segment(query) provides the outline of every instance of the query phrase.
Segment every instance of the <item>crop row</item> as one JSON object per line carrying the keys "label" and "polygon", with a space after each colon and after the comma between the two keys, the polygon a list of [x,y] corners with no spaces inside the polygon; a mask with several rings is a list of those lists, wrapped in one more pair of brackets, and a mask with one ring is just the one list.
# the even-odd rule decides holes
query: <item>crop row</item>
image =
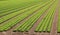
{"label": "crop row", "polygon": [[[10,7],[12,6],[5,6],[2,10],[1,8],[0,12],[1,10],[0,15],[1,16],[7,15],[12,13],[17,12],[24,9],[32,6],[38,4],[47,2],[48,1],[43,2],[45,1],[40,0],[40,2],[36,2],[38,1],[34,2],[30,1],[32,2],[25,2],[17,5]],[[42,2],[41,3],[41,1],[42,1]]]}
{"label": "crop row", "polygon": [[[39,6],[39,4],[32,6],[28,8],[15,12],[7,15],[0,18],[0,24],[4,21],[5,21],[17,15],[23,14],[24,12],[28,12],[28,10],[34,9],[34,8]],[[40,3],[40,5],[41,5],[41,4]]]}
{"label": "crop row", "polygon": [[[7,9],[7,8],[0,10],[1,12],[0,11],[0,16],[4,16],[3,15],[12,13],[17,12],[23,9],[30,7],[34,5],[39,4],[39,2],[37,3],[33,3],[35,4],[29,3],[31,4],[28,3],[23,5],[24,6],[22,7],[19,6],[23,6],[21,5],[20,4],[16,7],[12,6],[12,9],[11,7]],[[13,9],[13,7],[14,7],[14,8]]]}
{"label": "crop row", "polygon": [[37,27],[35,31],[38,32],[50,32],[52,27],[51,28],[52,24],[53,18],[55,12],[57,1],[55,1],[55,2],[48,11],[48,15],[47,13],[46,15],[42,20]]}

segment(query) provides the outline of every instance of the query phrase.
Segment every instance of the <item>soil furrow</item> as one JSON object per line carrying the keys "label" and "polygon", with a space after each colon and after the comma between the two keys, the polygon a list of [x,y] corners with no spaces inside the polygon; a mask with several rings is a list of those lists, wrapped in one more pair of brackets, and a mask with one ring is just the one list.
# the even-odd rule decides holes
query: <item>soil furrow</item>
{"label": "soil furrow", "polygon": [[57,29],[58,17],[58,5],[60,4],[58,4],[55,12],[53,21],[51,31],[50,35],[57,35]]}

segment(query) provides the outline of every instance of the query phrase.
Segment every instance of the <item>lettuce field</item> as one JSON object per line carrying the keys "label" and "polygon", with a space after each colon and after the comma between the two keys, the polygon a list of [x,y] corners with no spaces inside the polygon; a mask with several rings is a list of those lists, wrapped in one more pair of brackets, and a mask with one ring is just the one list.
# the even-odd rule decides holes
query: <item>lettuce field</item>
{"label": "lettuce field", "polygon": [[0,0],[0,35],[60,35],[60,0]]}

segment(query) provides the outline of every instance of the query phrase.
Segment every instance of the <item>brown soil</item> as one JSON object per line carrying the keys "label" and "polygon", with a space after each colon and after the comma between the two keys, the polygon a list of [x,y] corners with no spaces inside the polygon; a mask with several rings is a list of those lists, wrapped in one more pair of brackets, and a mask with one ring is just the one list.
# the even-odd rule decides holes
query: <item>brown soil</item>
{"label": "brown soil", "polygon": [[50,35],[57,35],[57,29],[58,17],[58,11],[56,10],[54,17],[53,23],[52,26]]}
{"label": "brown soil", "polygon": [[59,8],[59,4],[60,2],[59,2],[56,9],[53,22],[51,31],[50,35],[58,35],[57,31],[57,27],[58,19],[58,14],[59,10],[58,12]]}

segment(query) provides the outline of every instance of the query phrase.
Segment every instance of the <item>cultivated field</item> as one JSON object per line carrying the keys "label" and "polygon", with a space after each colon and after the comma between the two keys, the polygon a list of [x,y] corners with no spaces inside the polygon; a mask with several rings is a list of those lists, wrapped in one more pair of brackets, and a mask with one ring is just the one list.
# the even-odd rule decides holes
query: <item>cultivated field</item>
{"label": "cultivated field", "polygon": [[60,35],[60,0],[0,0],[0,35]]}

